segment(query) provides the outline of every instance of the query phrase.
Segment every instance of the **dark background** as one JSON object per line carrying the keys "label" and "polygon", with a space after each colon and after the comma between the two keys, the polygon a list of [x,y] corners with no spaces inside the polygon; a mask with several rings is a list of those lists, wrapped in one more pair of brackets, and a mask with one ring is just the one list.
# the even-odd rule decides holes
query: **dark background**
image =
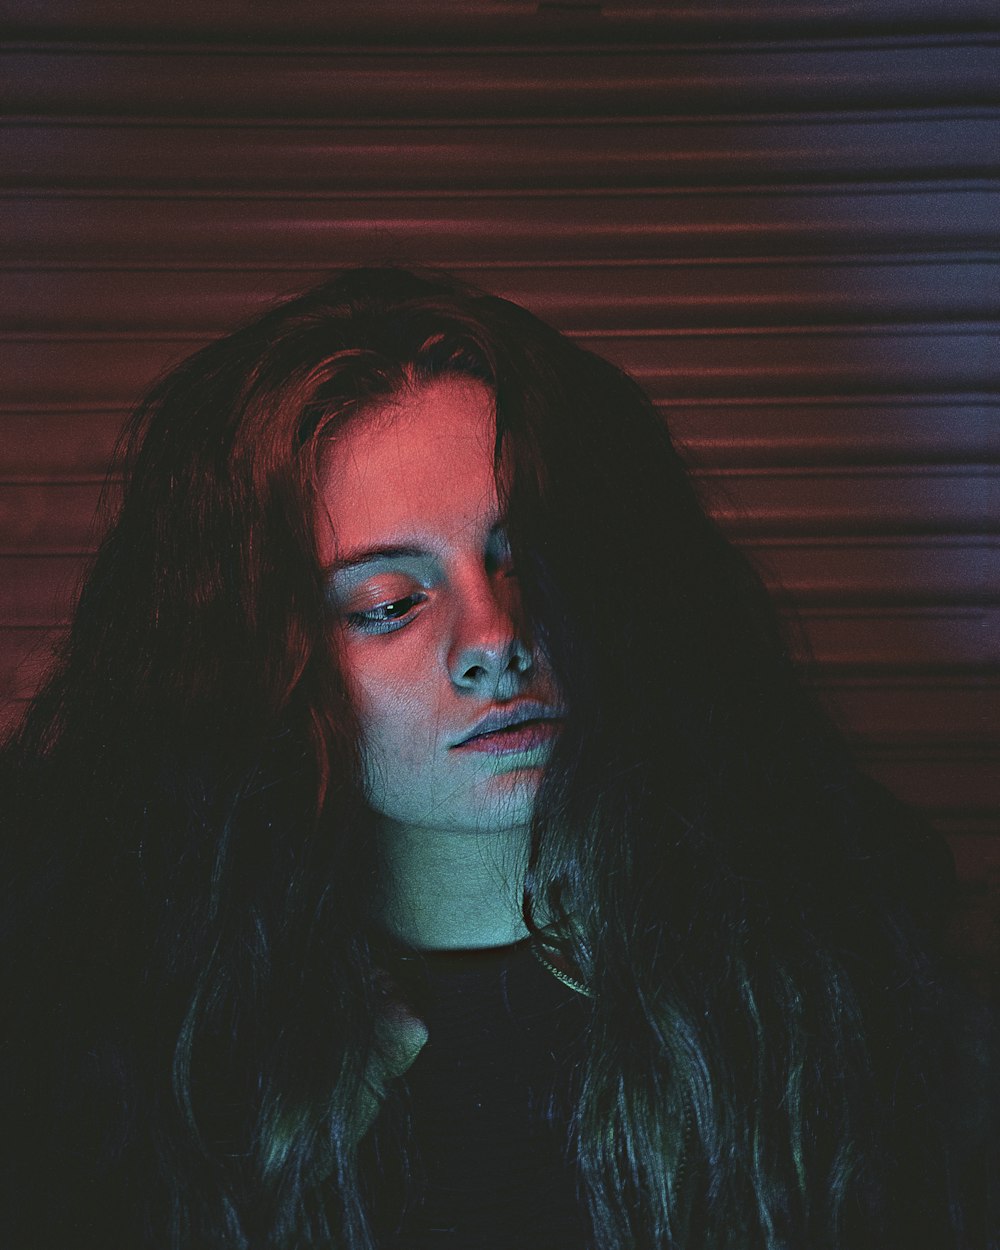
{"label": "dark background", "polygon": [[0,164],[0,336],[5,362],[0,373],[0,693],[8,723],[30,694],[94,540],[93,508],[125,410],[163,367],[271,300],[344,264],[397,259],[445,266],[521,302],[638,375],[661,404],[730,533],[753,553],[784,604],[794,604],[815,658],[809,669],[874,772],[946,831],[987,926],[987,890],[1000,888],[1000,767],[996,747],[1000,607],[997,281],[1000,26],[992,0],[857,0],[629,5],[318,0],[214,4],[207,0],[13,0],[2,4]]}

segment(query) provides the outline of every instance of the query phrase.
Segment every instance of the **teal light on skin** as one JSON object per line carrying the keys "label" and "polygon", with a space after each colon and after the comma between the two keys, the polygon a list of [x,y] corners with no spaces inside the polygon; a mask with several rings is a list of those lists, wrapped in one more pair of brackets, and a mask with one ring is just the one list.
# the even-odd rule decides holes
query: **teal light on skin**
{"label": "teal light on skin", "polygon": [[551,676],[515,629],[519,594],[500,520],[493,475],[494,403],[489,389],[473,379],[445,378],[404,390],[391,401],[359,411],[329,438],[320,455],[316,527],[320,558],[328,571],[332,625],[341,631],[343,664],[362,726],[368,801],[376,814],[386,871],[381,917],[403,940],[422,948],[475,948],[507,944],[527,935],[520,914],[520,881],[526,858],[532,805],[551,744],[499,755],[456,747],[489,711],[526,697],[558,710],[561,701]]}

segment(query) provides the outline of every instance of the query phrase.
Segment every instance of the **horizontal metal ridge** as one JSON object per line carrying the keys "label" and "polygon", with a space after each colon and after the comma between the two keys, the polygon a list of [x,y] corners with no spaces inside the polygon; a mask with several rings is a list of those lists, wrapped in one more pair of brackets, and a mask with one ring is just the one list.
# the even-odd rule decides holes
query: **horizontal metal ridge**
{"label": "horizontal metal ridge", "polygon": [[995,101],[1000,62],[996,45],[980,36],[902,36],[874,40],[660,45],[623,48],[581,47],[380,49],[376,54],[343,46],[318,49],[249,46],[228,49],[9,44],[0,50],[8,113],[25,116],[196,118],[200,121],[247,118],[309,122],[318,119],[413,121],[482,118],[557,118],[561,124],[579,125],[586,117],[732,115],[738,100],[741,114],[873,109],[975,106]]}
{"label": "horizontal metal ridge", "polygon": [[909,187],[794,188],[598,193],[387,195],[382,199],[322,194],[165,194],[133,191],[10,194],[0,198],[5,227],[0,236],[0,257],[7,265],[236,266],[311,265],[315,271],[374,259],[470,266],[487,260],[570,260],[598,256],[610,261],[771,256],[843,249],[856,255],[862,244],[875,253],[930,247],[945,251],[995,249],[1000,213],[1000,183]]}
{"label": "horizontal metal ridge", "polygon": [[4,14],[10,30],[48,30],[62,37],[147,32],[158,40],[171,30],[244,37],[305,34],[312,40],[323,32],[340,38],[367,30],[380,46],[387,40],[386,17],[391,15],[397,36],[435,32],[440,37],[507,30],[526,40],[538,32],[576,30],[595,33],[635,29],[645,37],[655,28],[675,35],[692,29],[743,35],[745,31],[803,30],[808,31],[899,30],[902,25],[980,23],[996,28],[996,7],[987,0],[882,0],[875,6],[868,0],[841,0],[835,5],[818,5],[808,0],[785,0],[779,5],[748,6],[744,0],[690,0],[664,6],[662,0],[604,1],[597,16],[592,5],[580,9],[533,0],[421,0],[420,4],[400,6],[396,0],[339,0],[336,5],[316,4],[269,6],[216,6],[193,0],[175,0],[163,8],[120,4],[122,0],[48,0],[41,6],[34,0],[7,0]]}
{"label": "horizontal metal ridge", "polygon": [[285,189],[391,191],[397,189],[596,189],[603,186],[637,189],[682,183],[708,185],[874,180],[984,177],[996,174],[995,139],[998,113],[958,111],[954,114],[772,118],[583,123],[570,127],[558,122],[455,124],[304,125],[95,123],[91,125],[9,124],[0,129],[0,177],[4,186],[104,187],[118,185],[152,189]]}
{"label": "horizontal metal ridge", "polygon": [[[661,271],[667,274],[690,268],[709,271],[716,267],[765,274],[769,268],[830,266],[835,269],[993,264],[1000,260],[1000,250],[937,250],[929,247],[902,251],[822,250],[774,255],[732,255],[728,254],[619,259],[597,255],[568,258],[482,259],[475,263],[463,262],[439,265],[462,275],[508,273],[515,275],[524,273],[551,276],[558,282],[562,274],[577,272],[594,279],[608,272],[625,275],[640,270]],[[209,282],[252,281],[244,266],[231,263],[193,263],[164,261],[144,263],[115,262],[109,258],[93,263],[84,258],[53,262],[42,260],[30,263],[0,259],[0,272],[18,275],[126,275],[170,274],[181,280],[202,276]],[[279,283],[286,274],[297,282],[307,282],[317,271],[316,265],[301,261],[288,264],[261,259],[254,272],[272,274]],[[14,194],[0,194],[0,202],[23,198]],[[74,193],[64,198],[80,198]]]}
{"label": "horizontal metal ridge", "polygon": [[[722,327],[682,326],[657,326],[646,328],[624,328],[619,331],[595,329],[570,332],[570,337],[589,343],[604,339],[613,342],[624,339],[645,345],[656,341],[687,340],[694,342],[707,338],[727,339],[735,336],[766,340],[785,337],[831,339],[864,335],[876,338],[991,337],[1000,331],[1000,318],[941,322],[932,320],[879,323],[856,322],[851,324],[819,325],[788,323],[776,325],[737,324]],[[183,328],[163,328],[130,335],[127,330],[94,328],[62,330],[6,330],[0,333],[0,340],[13,344],[54,344],[180,343],[190,346],[192,350],[213,340],[216,335]]]}
{"label": "horizontal metal ridge", "polygon": [[[908,321],[914,318],[968,322],[1000,315],[1000,252],[955,254],[733,258],[670,259],[618,267],[604,261],[597,270],[583,263],[453,268],[463,276],[533,310],[571,331],[589,329],[599,333],[624,328],[784,324],[793,319],[811,325]],[[0,331],[62,333],[89,328],[103,332],[151,333],[224,329],[285,294],[303,288],[316,273],[297,270],[272,271],[267,280],[257,271],[206,272],[195,268],[103,268],[56,269],[4,268],[2,280],[7,294],[0,309]]]}
{"label": "horizontal metal ridge", "polygon": [[997,29],[996,8],[989,0],[879,0],[841,0],[835,5],[818,5],[802,0],[785,0],[779,5],[748,6],[744,0],[702,0],[698,3],[601,4],[600,12],[527,0],[481,0],[459,4],[451,0],[424,0],[415,5],[385,4],[384,0],[339,0],[335,6],[325,3],[272,6],[247,5],[213,6],[193,0],[175,0],[167,7],[124,5],[114,0],[6,0],[5,17],[10,35],[33,38],[140,40],[245,44],[250,41],[369,42],[375,47],[413,43],[511,42],[520,45],[551,39],[646,41],[650,39],[743,38],[893,33],[909,30]]}

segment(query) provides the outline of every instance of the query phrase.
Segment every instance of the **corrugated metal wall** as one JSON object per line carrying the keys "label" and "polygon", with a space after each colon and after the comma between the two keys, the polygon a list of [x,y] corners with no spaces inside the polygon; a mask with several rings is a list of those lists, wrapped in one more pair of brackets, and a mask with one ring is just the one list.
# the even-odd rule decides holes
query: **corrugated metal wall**
{"label": "corrugated metal wall", "polygon": [[448,266],[522,302],[639,375],[662,405],[698,470],[719,492],[719,514],[799,610],[816,657],[815,676],[863,745],[872,770],[948,830],[967,879],[1000,876],[995,720],[998,664],[998,183],[998,31],[994,5],[980,0],[893,0],[677,5],[349,2],[132,5],[124,0],[7,0],[2,75],[7,116],[0,130],[3,264],[0,495],[2,513],[0,679],[10,718],[30,693],[47,642],[67,618],[74,582],[93,542],[92,511],[122,413],[161,368],[269,300],[347,262],[392,259]]}

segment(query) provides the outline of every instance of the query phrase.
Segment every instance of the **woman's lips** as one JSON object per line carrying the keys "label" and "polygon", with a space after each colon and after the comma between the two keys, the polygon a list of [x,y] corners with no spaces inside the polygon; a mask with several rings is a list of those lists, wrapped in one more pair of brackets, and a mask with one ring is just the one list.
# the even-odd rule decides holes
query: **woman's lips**
{"label": "woman's lips", "polygon": [[494,754],[499,754],[529,750],[545,745],[558,732],[559,722],[551,719],[521,722],[508,728],[474,736],[459,745],[458,749],[479,751]]}

